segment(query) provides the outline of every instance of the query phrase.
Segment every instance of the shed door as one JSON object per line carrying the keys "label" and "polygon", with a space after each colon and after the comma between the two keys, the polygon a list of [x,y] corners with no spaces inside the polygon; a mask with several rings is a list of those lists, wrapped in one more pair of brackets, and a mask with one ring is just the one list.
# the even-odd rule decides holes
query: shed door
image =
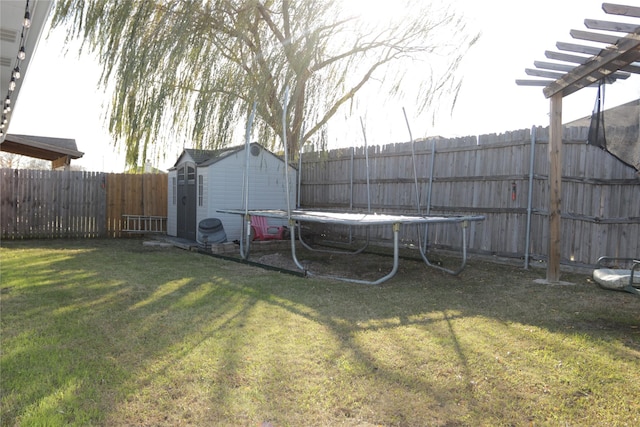
{"label": "shed door", "polygon": [[195,165],[191,164],[185,164],[178,169],[177,190],[177,236],[195,241],[196,237],[196,176]]}

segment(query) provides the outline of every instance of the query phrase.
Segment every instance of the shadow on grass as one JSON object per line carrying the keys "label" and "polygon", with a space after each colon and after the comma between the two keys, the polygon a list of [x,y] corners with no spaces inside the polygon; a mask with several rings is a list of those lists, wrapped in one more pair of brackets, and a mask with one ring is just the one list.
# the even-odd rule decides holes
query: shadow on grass
{"label": "shadow on grass", "polygon": [[145,249],[139,241],[75,241],[11,242],[3,248],[2,279],[2,425],[24,424],[249,425],[270,421],[277,425],[379,424],[388,425],[454,425],[499,423],[506,418],[518,423],[551,421],[550,414],[575,424],[594,416],[594,401],[605,408],[598,414],[603,421],[630,421],[638,403],[623,401],[618,408],[604,393],[621,387],[633,396],[640,394],[636,373],[623,376],[640,358],[639,300],[624,294],[605,292],[575,275],[576,286],[541,286],[532,283],[542,273],[473,261],[461,277],[453,277],[405,262],[396,278],[378,287],[290,277],[178,250]]}

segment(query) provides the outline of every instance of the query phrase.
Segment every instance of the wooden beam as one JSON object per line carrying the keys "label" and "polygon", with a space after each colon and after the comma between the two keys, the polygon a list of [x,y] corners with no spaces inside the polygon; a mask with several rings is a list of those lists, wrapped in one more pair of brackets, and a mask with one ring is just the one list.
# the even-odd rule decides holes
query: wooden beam
{"label": "wooden beam", "polygon": [[640,18],[640,7],[623,5],[608,3],[602,3],[602,9],[608,14],[612,14],[619,15],[623,16],[636,17]]}
{"label": "wooden beam", "polygon": [[[552,71],[569,72],[573,70],[576,66],[557,63],[540,61],[533,61],[536,68],[549,70]],[[629,65],[620,69],[626,72],[616,72],[611,75],[617,79],[626,79],[630,77],[630,73],[640,73],[640,66]]]}
{"label": "wooden beam", "polygon": [[636,65],[630,64],[620,68],[620,70],[636,74],[640,74],[640,65]]}
{"label": "wooden beam", "polygon": [[589,61],[589,57],[574,55],[550,51],[545,51],[545,55],[547,58],[561,61],[579,64],[584,64]]}
{"label": "wooden beam", "polygon": [[587,28],[601,30],[618,32],[625,33],[633,33],[639,30],[640,28],[637,24],[632,24],[616,22],[599,20],[595,19],[585,19],[584,23]]}
{"label": "wooden beam", "polygon": [[[567,62],[573,62],[577,64],[582,65],[589,63],[590,60],[593,60],[593,57],[585,57],[581,56],[573,55],[550,51],[546,51],[545,53],[548,58],[553,59],[559,60]],[[584,87],[588,87],[596,83],[600,80],[608,76],[616,77],[613,73],[609,74],[602,71],[594,71],[592,75],[587,77],[588,81],[584,82],[577,90]],[[563,77],[569,76],[571,72],[575,72],[576,69],[579,69],[574,65],[571,70]],[[556,82],[561,80],[559,78]]]}
{"label": "wooden beam", "polygon": [[[602,54],[577,67],[562,78],[551,84],[543,90],[546,97],[549,98],[558,92],[562,92],[563,96],[569,95],[619,70],[623,67],[639,60],[640,60],[640,37],[636,38],[639,34],[634,34],[633,37],[623,37],[614,49],[604,49]],[[640,27],[637,31],[640,33]]]}
{"label": "wooden beam", "polygon": [[548,223],[549,227],[547,275],[547,281],[553,283],[559,281],[560,277],[561,241],[561,203],[562,189],[561,185],[562,177],[562,104],[563,96],[560,91],[551,96],[550,103],[550,126],[548,150],[549,168],[549,176],[548,180],[549,192],[549,212]]}
{"label": "wooden beam", "polygon": [[600,48],[572,43],[564,42],[557,42],[556,47],[560,50],[567,51],[595,56],[601,53],[602,49]]}
{"label": "wooden beam", "polygon": [[556,80],[562,77],[565,74],[556,72],[542,70],[538,69],[530,69],[528,68],[524,70],[526,74],[531,76],[547,78],[551,79]]}
{"label": "wooden beam", "polygon": [[573,38],[583,40],[596,42],[608,44],[613,45],[619,41],[620,37],[601,33],[597,33],[580,30],[574,30],[570,30],[570,34]]}
{"label": "wooden beam", "polygon": [[549,85],[549,84],[553,82],[553,80],[536,80],[520,79],[516,79],[516,84],[519,86],[541,86],[545,87]]}
{"label": "wooden beam", "polygon": [[556,71],[567,72],[572,71],[575,67],[576,66],[569,65],[550,62],[538,61],[534,61],[534,66],[538,67],[536,68],[551,70]]}
{"label": "wooden beam", "polygon": [[[576,67],[568,65],[553,63],[546,62],[534,61],[535,68],[542,69],[552,71],[559,71],[565,73],[572,71]],[[621,71],[617,71],[609,75],[612,79],[619,79],[624,80],[630,77],[630,72]],[[551,75],[547,75],[543,76],[539,74],[530,73],[529,70],[531,69],[525,69],[525,72],[529,75],[533,75],[552,78],[556,79],[560,78],[563,74],[552,77]]]}
{"label": "wooden beam", "polygon": [[67,155],[60,157],[51,161],[52,167],[53,170],[61,168],[64,168],[70,165],[70,157]]}

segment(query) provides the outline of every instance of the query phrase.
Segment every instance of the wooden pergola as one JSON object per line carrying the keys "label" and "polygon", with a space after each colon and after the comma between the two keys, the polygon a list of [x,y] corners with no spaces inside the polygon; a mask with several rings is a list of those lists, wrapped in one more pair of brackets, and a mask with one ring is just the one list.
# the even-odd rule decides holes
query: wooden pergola
{"label": "wooden pergola", "polygon": [[[550,120],[548,153],[549,163],[549,237],[548,248],[547,281],[552,283],[559,282],[560,276],[561,242],[561,197],[562,161],[562,108],[563,98],[585,87],[598,84],[603,80],[609,84],[618,79],[626,79],[632,74],[640,74],[640,20],[634,24],[591,19],[583,21],[588,29],[611,32],[612,34],[589,31],[570,30],[572,38],[603,44],[603,48],[571,43],[557,43],[557,48],[563,52],[545,51],[546,58],[565,63],[534,61],[535,69],[525,69],[526,74],[542,79],[528,80],[516,80],[517,85],[534,86],[544,86],[543,92],[546,98],[550,99]],[[603,3],[602,8],[606,14],[636,18],[640,18],[640,7],[607,3]]]}

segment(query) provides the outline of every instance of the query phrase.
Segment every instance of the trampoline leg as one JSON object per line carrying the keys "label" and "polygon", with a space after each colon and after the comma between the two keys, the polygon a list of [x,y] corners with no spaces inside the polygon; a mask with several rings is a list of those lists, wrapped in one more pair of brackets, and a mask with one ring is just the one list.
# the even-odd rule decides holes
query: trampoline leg
{"label": "trampoline leg", "polygon": [[242,219],[244,227],[246,227],[246,232],[240,238],[240,254],[242,259],[246,260],[250,259],[249,258],[251,239],[251,216],[246,213]]}
{"label": "trampoline leg", "polygon": [[425,251],[420,244],[420,253],[423,260],[427,265],[431,267],[448,273],[453,275],[457,275],[463,271],[466,265],[467,257],[466,229],[468,226],[468,221],[462,221],[461,225],[462,243],[462,259],[461,264],[458,268],[454,270],[445,268],[431,263],[427,257]]}
{"label": "trampoline leg", "polygon": [[634,258],[632,269],[631,267],[630,273],[630,277],[629,284],[623,288],[625,291],[634,294],[638,296],[640,296],[640,289],[636,288],[634,282],[634,277],[635,273],[640,271],[640,270],[639,268],[637,272],[636,270],[639,266],[640,268],[640,260],[635,260]]}
{"label": "trampoline leg", "polygon": [[320,249],[314,248],[303,239],[301,231],[299,229],[299,235],[298,239],[304,247],[308,250],[316,252],[336,254],[352,255],[356,255],[361,253],[367,249],[369,245],[369,227],[367,227],[367,235],[366,240],[363,246],[353,251],[340,250],[326,249]]}
{"label": "trampoline leg", "polygon": [[296,225],[294,220],[290,219],[289,220],[290,237],[292,258],[297,267],[304,272],[305,276],[308,273],[304,266],[300,263],[297,257],[296,252],[295,237],[295,233]]}
{"label": "trampoline leg", "polygon": [[[394,246],[393,265],[392,269],[389,273],[382,277],[376,280],[370,281],[366,280],[354,279],[344,277],[336,276],[327,276],[319,275],[315,277],[322,277],[331,279],[341,281],[360,284],[371,285],[378,285],[388,280],[394,276],[398,272],[399,258],[399,235],[400,223],[393,223],[393,238]],[[308,272],[311,277],[312,273]]]}

